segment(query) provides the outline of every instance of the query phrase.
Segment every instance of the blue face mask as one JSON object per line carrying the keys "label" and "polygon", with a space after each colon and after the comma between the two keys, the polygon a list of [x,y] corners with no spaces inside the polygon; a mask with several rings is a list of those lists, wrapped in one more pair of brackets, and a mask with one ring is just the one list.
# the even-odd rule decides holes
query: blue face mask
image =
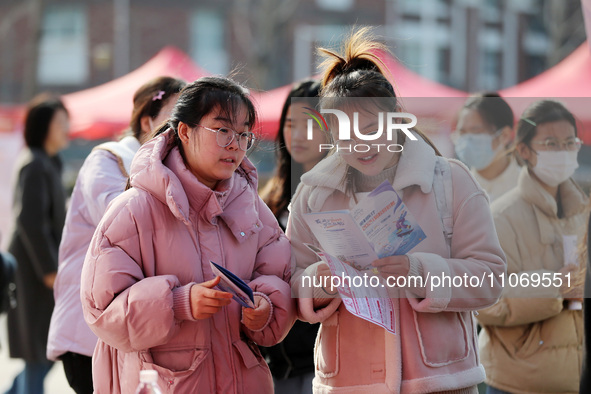
{"label": "blue face mask", "polygon": [[467,133],[459,136],[453,140],[455,151],[459,159],[471,168],[477,170],[481,170],[489,166],[497,155],[498,149],[493,151],[492,144],[498,133],[492,134],[485,133],[473,134]]}

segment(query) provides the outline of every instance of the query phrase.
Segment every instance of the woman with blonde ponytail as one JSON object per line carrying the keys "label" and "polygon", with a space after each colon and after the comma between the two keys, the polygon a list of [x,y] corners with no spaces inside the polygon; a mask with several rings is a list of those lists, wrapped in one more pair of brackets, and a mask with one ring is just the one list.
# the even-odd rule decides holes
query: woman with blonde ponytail
{"label": "woman with blonde ponytail", "polygon": [[[393,87],[386,77],[388,71],[378,56],[386,48],[374,40],[368,27],[355,30],[345,43],[343,54],[321,49],[326,57],[320,103],[321,110],[336,109],[348,115],[355,127],[355,136],[345,141],[336,126],[335,117],[325,112],[333,142],[333,153],[304,175],[292,201],[287,233],[292,242],[292,261],[296,262],[291,287],[298,298],[298,314],[303,321],[322,323],[316,343],[314,391],[318,393],[432,393],[477,393],[476,385],[484,380],[485,372],[479,361],[475,324],[472,312],[495,303],[502,292],[499,280],[506,270],[505,257],[497,239],[486,193],[476,183],[467,168],[457,161],[442,158],[428,139],[414,128],[389,135],[380,132],[384,122],[378,122],[378,113],[402,112]],[[304,277],[326,278],[331,272],[304,244],[320,245],[303,218],[305,213],[348,209],[384,181],[390,182],[425,233],[426,238],[407,254],[382,258],[374,262],[374,271],[390,283],[401,277],[418,277],[423,285],[411,288],[388,288],[396,314],[395,334],[351,314],[333,289],[324,287],[306,288]],[[444,283],[437,287],[427,281],[435,276],[454,278],[486,277],[488,282],[479,287],[471,287],[469,281],[456,288]],[[435,191],[443,184],[441,173],[448,174],[446,190],[450,192],[447,200]],[[447,228],[442,207],[448,207]],[[356,149],[357,144],[366,143],[366,148]]]}

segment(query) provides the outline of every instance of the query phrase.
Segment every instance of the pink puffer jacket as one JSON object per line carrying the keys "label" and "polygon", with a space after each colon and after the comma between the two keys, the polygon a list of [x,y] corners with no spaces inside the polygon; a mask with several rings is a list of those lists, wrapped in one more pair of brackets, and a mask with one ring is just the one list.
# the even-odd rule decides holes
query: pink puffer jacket
{"label": "pink puffer jacket", "polygon": [[[159,385],[167,393],[254,393],[273,392],[271,375],[255,344],[270,346],[282,341],[295,320],[295,308],[290,292],[290,246],[271,212],[258,196],[256,170],[246,158],[232,178],[219,184],[215,192],[200,183],[186,167],[177,148],[167,148],[172,133],[167,132],[141,147],[132,163],[131,174],[132,188],[114,200],[97,229],[86,257],[82,275],[81,297],[85,319],[99,339],[93,358],[93,376],[96,393],[130,393],[138,386],[140,369],[156,369],[159,374]],[[273,316],[262,330],[253,332],[241,324],[241,307],[235,301],[208,320],[194,320],[190,311],[189,294],[191,286],[214,278],[209,265],[210,260],[224,266],[249,283],[253,290],[266,294],[272,302]]]}

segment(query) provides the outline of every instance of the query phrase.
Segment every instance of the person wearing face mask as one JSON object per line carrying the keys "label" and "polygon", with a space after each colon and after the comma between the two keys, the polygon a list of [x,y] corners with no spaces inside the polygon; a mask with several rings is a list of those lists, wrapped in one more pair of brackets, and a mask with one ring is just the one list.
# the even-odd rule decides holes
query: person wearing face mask
{"label": "person wearing face mask", "polygon": [[491,202],[516,186],[519,172],[519,166],[517,162],[508,152],[508,148],[512,140],[514,119],[513,112],[507,102],[495,92],[487,92],[470,97],[466,102],[460,112],[456,131],[451,135],[457,157],[470,167],[472,174],[489,195]]}
{"label": "person wearing face mask", "polygon": [[[515,145],[516,157],[525,164],[520,173],[517,187],[496,200],[491,207],[501,245],[507,257],[507,278],[514,278],[512,285],[505,284],[503,296],[497,304],[479,312],[478,319],[483,327],[480,337],[481,358],[486,370],[489,393],[559,392],[564,393],[578,393],[583,341],[582,300],[582,272],[580,264],[570,251],[582,242],[588,215],[586,208],[588,198],[571,177],[578,166],[576,158],[582,142],[578,138],[575,118],[560,102],[543,100],[531,104],[518,122]],[[535,278],[552,278],[552,285],[543,282],[534,283]]]}

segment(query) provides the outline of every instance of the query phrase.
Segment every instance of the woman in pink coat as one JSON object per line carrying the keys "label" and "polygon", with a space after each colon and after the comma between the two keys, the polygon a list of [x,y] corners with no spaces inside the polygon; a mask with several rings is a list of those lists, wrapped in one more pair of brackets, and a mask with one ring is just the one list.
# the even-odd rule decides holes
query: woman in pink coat
{"label": "woman in pink coat", "polygon": [[[141,369],[156,369],[159,374],[159,385],[165,392],[188,393],[259,393],[272,392],[273,387],[270,372],[256,345],[269,346],[280,342],[293,324],[295,311],[290,292],[290,247],[274,216],[257,194],[257,172],[245,155],[255,139],[251,129],[255,122],[255,110],[245,90],[231,80],[215,77],[205,77],[193,82],[182,91],[164,132],[141,147],[132,164],[130,181],[132,188],[114,200],[97,228],[86,257],[82,275],[81,298],[86,321],[99,338],[93,357],[93,376],[96,393],[130,393],[137,386]],[[245,309],[231,299],[231,294],[214,289],[219,281],[210,268],[210,261],[222,265],[247,282],[254,292],[256,309]]]}
{"label": "woman in pink coat", "polygon": [[135,92],[133,100],[134,106],[127,135],[118,142],[107,142],[95,147],[85,161],[78,175],[72,195],[59,249],[59,266],[54,288],[55,305],[49,328],[47,348],[47,359],[54,361],[61,358],[69,385],[79,394],[93,393],[92,374],[92,356],[97,339],[84,320],[80,300],[80,278],[85,255],[95,230],[110,202],[125,190],[133,157],[142,143],[146,142],[160,124],[168,119],[181,89],[186,85],[184,81],[170,77],[156,77],[143,85]]}
{"label": "woman in pink coat", "polygon": [[[355,136],[350,139],[340,138],[339,128],[334,126],[334,117],[329,117],[334,144],[343,150],[336,150],[303,176],[292,201],[287,233],[292,243],[292,256],[296,266],[293,285],[297,298],[299,318],[312,323],[322,322],[315,348],[315,376],[313,387],[315,393],[477,393],[476,385],[484,380],[485,373],[479,359],[473,311],[494,304],[501,294],[500,277],[505,273],[506,262],[495,231],[486,194],[460,162],[441,158],[429,140],[416,130],[409,131],[409,135],[399,132],[388,141],[386,132],[379,136],[378,112],[401,112],[393,87],[384,76],[382,64],[374,52],[382,47],[373,40],[366,29],[354,33],[345,46],[344,56],[329,51],[320,102],[321,109],[337,109],[345,112],[356,123]],[[407,208],[427,236],[407,254],[384,257],[373,262],[374,269],[388,283],[418,283],[415,287],[406,286],[401,288],[390,285],[388,292],[395,318],[393,333],[350,312],[331,286],[308,285],[332,275],[325,264],[303,244],[321,246],[305,220],[305,213],[350,209],[358,200],[387,180],[400,195]],[[360,135],[374,139],[367,144],[381,144],[381,148],[352,148],[362,143]],[[454,285],[428,281],[430,277],[453,279]],[[484,277],[488,280],[479,286],[477,281]],[[442,174],[449,174],[446,185]]]}

